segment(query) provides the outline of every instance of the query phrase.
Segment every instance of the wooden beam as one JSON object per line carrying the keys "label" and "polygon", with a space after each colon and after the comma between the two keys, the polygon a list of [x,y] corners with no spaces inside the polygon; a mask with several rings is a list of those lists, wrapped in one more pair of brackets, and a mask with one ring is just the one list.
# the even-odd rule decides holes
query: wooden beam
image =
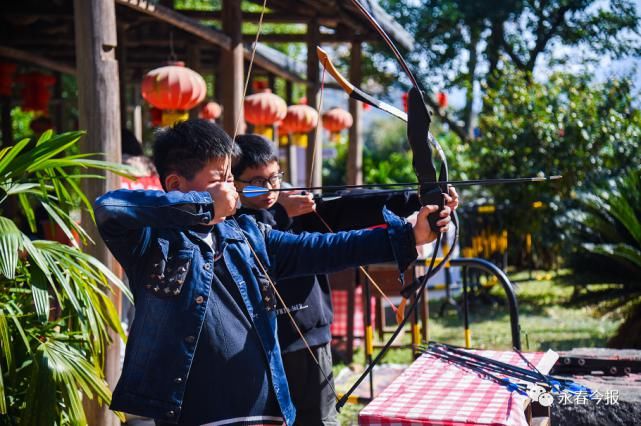
{"label": "wooden beam", "polygon": [[53,61],[38,55],[25,51],[5,46],[0,46],[0,57],[4,57],[10,59],[21,62],[25,62],[55,71],[72,75],[76,75],[76,69],[69,65],[59,62]]}
{"label": "wooden beam", "polygon": [[[279,12],[275,13],[264,13],[263,22],[274,23],[290,23],[294,24],[299,23],[303,24],[307,22],[310,16],[292,13],[284,13]],[[180,9],[179,12],[184,15],[197,20],[203,20],[222,21],[222,12],[219,10],[213,11],[191,10]],[[320,25],[328,26],[332,26],[336,25],[338,18],[335,16],[320,15],[322,16],[316,16]],[[242,12],[242,18],[243,22],[259,22],[261,13],[255,12]]]}
{"label": "wooden beam", "polygon": [[[349,111],[353,118],[353,124],[349,131],[349,139],[347,165],[347,184],[363,184],[363,150],[364,144],[361,132],[361,103],[351,98],[349,100]],[[353,42],[351,48],[349,76],[351,82],[358,87],[362,79],[362,47],[360,42]]]}
{"label": "wooden beam", "polygon": [[[308,105],[318,111],[320,90],[319,67],[319,63],[316,51],[316,47],[320,45],[320,29],[317,21],[312,20],[308,23],[307,44],[307,79],[309,83],[306,93],[307,101]],[[308,134],[308,140],[306,164],[306,184],[313,186],[321,186],[322,182],[322,144],[320,118],[319,116],[319,125]]]}
{"label": "wooden beam", "polygon": [[160,5],[155,5],[151,2],[136,0],[114,0],[119,4],[123,5],[156,18],[162,21],[170,24],[187,32],[197,36],[222,48],[228,50],[232,48],[232,42],[229,36],[200,24],[197,20],[188,17],[167,7]]}
{"label": "wooden beam", "polygon": [[[281,67],[267,58],[264,58],[257,53],[254,60],[254,65],[261,68],[269,73],[276,75],[285,79],[299,83],[306,83],[305,77],[299,75]],[[244,54],[245,59],[250,60],[251,58],[251,53],[250,49],[245,49]]]}
{"label": "wooden beam", "polygon": [[244,133],[245,128],[242,116],[243,112],[242,108],[243,96],[244,72],[244,48],[242,42],[242,16],[240,4],[240,0],[223,0],[222,5],[223,9],[223,28],[226,35],[230,40],[230,48],[221,52],[221,62],[223,65],[221,74],[223,79],[222,85],[223,127],[228,134],[233,136],[237,133]]}
{"label": "wooden beam", "polygon": [[[80,127],[87,130],[87,135],[81,140],[81,153],[104,153],[106,161],[120,163],[121,134],[118,66],[115,54],[117,44],[115,10],[115,3],[111,0],[74,0],[74,17],[76,45],[79,123]],[[83,210],[81,221],[83,226],[96,244],[87,246],[85,250],[115,272],[119,266],[103,242],[89,214]],[[120,350],[121,340],[117,333],[109,332],[113,342],[107,349],[105,364],[105,377],[112,390],[120,374]],[[106,426],[119,426],[120,422],[106,405],[100,406],[96,403],[85,398],[84,403],[88,424]],[[82,180],[82,190],[91,201],[108,191],[119,187],[120,178],[112,173],[106,173],[105,180]],[[121,292],[113,288],[112,299],[119,313]],[[96,174],[104,173],[95,169]]]}
{"label": "wooden beam", "polygon": [[[280,34],[260,33],[260,42],[279,43],[307,43],[307,33],[278,33]],[[319,37],[319,41],[323,43],[338,43],[351,42],[355,40],[354,34],[336,34],[320,33]],[[359,35],[356,39],[361,42],[374,41],[378,41],[381,40],[372,35],[364,36]],[[255,34],[243,34],[243,42],[248,43],[254,42]]]}

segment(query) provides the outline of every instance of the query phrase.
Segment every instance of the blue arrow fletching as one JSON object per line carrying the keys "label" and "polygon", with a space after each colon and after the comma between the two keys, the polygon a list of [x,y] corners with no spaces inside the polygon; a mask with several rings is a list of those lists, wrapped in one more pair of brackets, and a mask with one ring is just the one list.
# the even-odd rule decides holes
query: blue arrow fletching
{"label": "blue arrow fletching", "polygon": [[263,195],[269,192],[270,191],[266,188],[257,186],[247,186],[242,190],[242,194],[247,197],[249,198],[258,196]]}

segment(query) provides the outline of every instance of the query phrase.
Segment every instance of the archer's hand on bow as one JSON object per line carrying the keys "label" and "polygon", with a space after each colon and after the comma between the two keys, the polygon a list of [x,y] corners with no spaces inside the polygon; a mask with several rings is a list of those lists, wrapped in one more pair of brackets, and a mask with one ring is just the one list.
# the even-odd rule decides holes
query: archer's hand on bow
{"label": "archer's hand on bow", "polygon": [[[437,205],[428,205],[422,207],[419,211],[413,228],[416,245],[420,245],[432,242],[437,239],[437,233],[432,230],[428,221],[428,215],[432,213],[438,212],[439,208]],[[439,232],[444,233],[448,231],[451,220],[450,213],[451,215],[451,208],[447,204],[439,214],[440,218],[436,223],[439,228]]]}

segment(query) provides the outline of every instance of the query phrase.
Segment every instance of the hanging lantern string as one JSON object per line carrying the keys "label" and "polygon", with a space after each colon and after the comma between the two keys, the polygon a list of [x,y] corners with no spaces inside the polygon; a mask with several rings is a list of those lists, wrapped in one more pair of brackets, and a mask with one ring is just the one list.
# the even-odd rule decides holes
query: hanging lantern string
{"label": "hanging lantern string", "polygon": [[[246,96],[251,75],[253,67],[254,60],[258,42],[262,29],[264,14],[266,7],[267,0],[264,0],[258,24],[258,28],[254,42],[248,67],[247,75],[245,81],[243,90],[242,99],[244,100]],[[241,119],[243,115],[243,102],[241,102],[238,107],[238,113],[233,136],[232,140],[235,142],[236,138],[238,135]]]}
{"label": "hanging lantern string", "polygon": [[174,35],[173,31],[170,31],[170,40],[169,44],[170,50],[169,60],[172,62],[176,62],[177,60],[177,56],[174,49]]}

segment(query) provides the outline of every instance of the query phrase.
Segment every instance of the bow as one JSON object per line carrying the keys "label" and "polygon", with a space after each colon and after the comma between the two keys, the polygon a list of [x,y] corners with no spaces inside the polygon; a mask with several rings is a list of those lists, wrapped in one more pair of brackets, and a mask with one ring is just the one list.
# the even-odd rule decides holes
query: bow
{"label": "bow", "polygon": [[[371,14],[358,0],[351,0],[352,4],[356,7],[381,37],[397,59],[412,85],[408,95],[407,132],[408,138],[413,155],[412,163],[419,183],[418,188],[419,201],[422,206],[429,205],[438,205],[440,211],[427,216],[431,229],[437,233],[436,242],[429,265],[428,270],[418,288],[418,292],[405,317],[400,321],[391,338],[352,386],[341,398],[336,405],[337,410],[341,409],[351,395],[373,368],[383,357],[408,320],[416,310],[420,302],[430,276],[434,274],[436,257],[442,236],[436,223],[439,219],[439,213],[444,207],[444,196],[448,191],[448,170],[446,158],[436,139],[430,134],[431,115],[426,105],[421,88],[406,62],[390,38]],[[452,253],[458,237],[458,223],[454,214],[452,222],[457,231],[447,254],[441,261],[437,268],[446,263]],[[433,148],[437,151],[441,161],[440,170],[438,177],[433,159]],[[357,92],[352,84],[350,94],[355,93],[361,95],[365,92]],[[368,101],[377,101],[370,96]]]}

